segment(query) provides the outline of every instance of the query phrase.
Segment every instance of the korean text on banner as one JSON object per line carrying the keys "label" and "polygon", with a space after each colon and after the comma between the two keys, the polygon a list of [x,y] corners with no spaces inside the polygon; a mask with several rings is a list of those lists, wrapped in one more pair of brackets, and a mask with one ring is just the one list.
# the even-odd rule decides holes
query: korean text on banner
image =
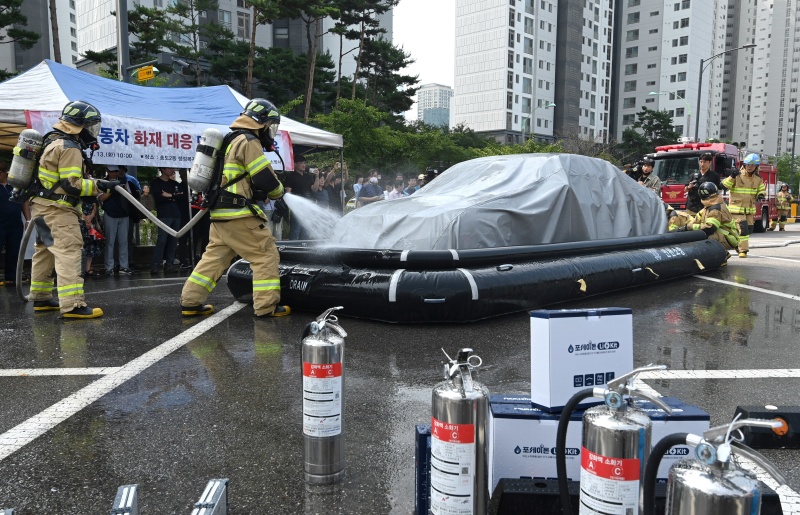
{"label": "korean text on banner", "polygon": [[[215,128],[224,134],[230,131],[228,127],[220,125],[118,117],[111,115],[102,115],[102,125],[98,140],[101,149],[94,152],[93,159],[94,164],[120,164],[127,165],[184,168],[190,169],[201,134],[207,128]],[[59,112],[26,111],[28,126],[44,134],[50,131],[60,116]],[[291,137],[287,131],[279,131],[276,137],[275,146],[289,170],[294,169]],[[281,162],[275,152],[265,153],[275,170],[283,169]]]}

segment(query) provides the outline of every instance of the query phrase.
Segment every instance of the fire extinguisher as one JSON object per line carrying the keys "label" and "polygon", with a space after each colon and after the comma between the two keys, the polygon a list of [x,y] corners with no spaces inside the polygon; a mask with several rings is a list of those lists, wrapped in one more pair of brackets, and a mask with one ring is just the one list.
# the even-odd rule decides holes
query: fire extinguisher
{"label": "fire extinguisher", "polygon": [[483,361],[469,348],[461,348],[454,360],[445,353],[448,363],[444,364],[444,381],[436,385],[432,393],[430,508],[432,515],[486,515],[488,486],[486,446],[489,391],[485,386],[473,380],[471,371],[479,367]]}
{"label": "fire extinguisher", "polygon": [[608,382],[607,389],[599,387],[585,389],[573,396],[562,411],[559,421],[556,445],[557,473],[563,514],[572,515],[572,510],[567,481],[565,449],[568,424],[572,414],[579,403],[586,398],[595,397],[604,399],[604,405],[587,409],[583,416],[583,432],[581,454],[580,493],[580,513],[588,515],[602,514],[615,515],[628,515],[639,512],[640,500],[640,483],[649,454],[651,443],[652,424],[648,416],[632,404],[632,397],[644,398],[668,413],[672,413],[671,408],[659,399],[635,388],[633,384],[637,375],[642,372],[665,369],[666,366],[650,366],[641,367]]}
{"label": "fire extinguisher", "polygon": [[732,459],[734,454],[753,462],[769,474],[782,486],[788,482],[777,469],[762,455],[738,441],[743,439],[739,429],[748,426],[752,427],[779,428],[783,423],[773,420],[745,419],[709,429],[701,436],[679,433],[664,437],[654,448],[646,466],[643,489],[644,515],[653,515],[655,511],[655,487],[658,469],[665,453],[674,445],[688,445],[695,448],[695,459],[687,458],[676,463],[670,468],[667,491],[665,515],[688,515],[693,514],[716,515],[749,515],[760,512],[761,498],[759,482],[754,475],[737,467]]}
{"label": "fire extinguisher", "polygon": [[345,456],[344,447],[344,386],[343,363],[345,338],[347,334],[342,327],[338,325],[338,319],[332,312],[344,308],[336,307],[327,310],[314,321],[307,325],[303,334],[302,343],[304,465],[306,483],[318,485],[339,483],[344,475]]}

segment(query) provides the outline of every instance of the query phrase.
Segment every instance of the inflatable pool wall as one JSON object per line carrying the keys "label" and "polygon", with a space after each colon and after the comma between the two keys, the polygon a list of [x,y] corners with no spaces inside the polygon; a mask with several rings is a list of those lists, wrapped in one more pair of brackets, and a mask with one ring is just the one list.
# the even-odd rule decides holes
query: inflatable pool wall
{"label": "inflatable pool wall", "polygon": [[[706,239],[702,230],[651,236],[558,244],[455,251],[408,251],[351,249],[299,246],[297,242],[279,242],[281,287],[281,301],[296,310],[321,311],[336,305],[343,306],[342,315],[398,323],[421,322],[470,322],[634,287],[647,285],[720,268],[726,261],[728,253],[718,242]],[[238,301],[252,302],[252,274],[248,262],[240,259],[228,270],[227,285]]]}

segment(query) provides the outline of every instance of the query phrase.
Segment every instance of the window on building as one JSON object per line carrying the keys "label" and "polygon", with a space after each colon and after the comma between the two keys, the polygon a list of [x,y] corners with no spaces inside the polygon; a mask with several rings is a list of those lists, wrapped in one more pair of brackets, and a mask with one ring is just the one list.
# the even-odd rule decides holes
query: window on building
{"label": "window on building", "polygon": [[73,51],[77,52],[78,48],[77,47],[77,43],[75,42],[71,42],[71,47]]}
{"label": "window on building", "polygon": [[70,29],[70,33],[72,37],[77,37],[77,33],[76,29],[71,27]]}
{"label": "window on building", "polygon": [[640,14],[639,12],[635,12],[633,13],[628,13],[627,18],[627,23],[629,24],[638,23],[640,19]]}
{"label": "window on building", "polygon": [[509,48],[513,48],[514,46],[514,30],[509,29],[508,42],[508,46]]}
{"label": "window on building", "polygon": [[628,58],[633,58],[638,57],[638,47],[627,47],[626,50],[625,57]]}
{"label": "window on building", "polygon": [[623,108],[635,108],[636,106],[636,97],[627,97],[623,99]]}
{"label": "window on building", "polygon": [[688,55],[686,54],[682,54],[678,56],[678,63],[680,64],[684,64],[688,62]]}
{"label": "window on building", "polygon": [[678,39],[673,39],[672,41],[672,45],[673,47],[677,47],[678,45]]}
{"label": "window on building", "polygon": [[250,14],[242,12],[237,12],[237,36],[241,38],[250,38],[250,30],[251,26],[250,21]]}
{"label": "window on building", "polygon": [[677,78],[675,74],[671,74],[673,75],[670,75],[670,82],[672,83],[676,82]]}
{"label": "window on building", "polygon": [[684,18],[680,20],[680,27],[683,28],[689,27],[689,18]]}
{"label": "window on building", "polygon": [[524,21],[524,29],[525,33],[533,35],[534,33],[534,21],[532,18],[526,17]]}
{"label": "window on building", "polygon": [[673,30],[677,30],[679,27],[679,21],[674,21],[673,24]]}
{"label": "window on building", "polygon": [[221,25],[229,30],[232,30],[231,19],[231,11],[219,10],[218,13],[218,17],[220,25]]}
{"label": "window on building", "polygon": [[76,7],[75,0],[70,0],[69,2],[69,6],[71,9],[75,9]]}
{"label": "window on building", "polygon": [[655,16],[658,16],[660,13],[660,11],[653,11],[649,13],[651,17]]}
{"label": "window on building", "polygon": [[675,116],[678,117],[683,117],[684,115],[684,108],[677,108],[675,112]]}
{"label": "window on building", "polygon": [[652,47],[648,47],[648,51],[650,52],[657,51],[658,47],[656,46],[650,46]]}
{"label": "window on building", "polygon": [[532,59],[525,57],[527,58],[523,58],[523,72],[528,74],[532,74],[533,69],[532,67],[532,63],[533,63]]}
{"label": "window on building", "polygon": [[681,72],[677,74],[677,79],[679,82],[683,82],[686,81],[687,74],[685,73],[687,72]]}
{"label": "window on building", "polygon": [[659,28],[649,29],[649,34],[657,34],[659,32]]}
{"label": "window on building", "polygon": [[681,9],[689,9],[691,4],[690,5],[690,0],[682,0],[681,5]]}
{"label": "window on building", "polygon": [[656,68],[657,65],[653,63],[647,65],[647,69],[652,69]]}
{"label": "window on building", "polygon": [[637,29],[633,30],[628,30],[626,34],[626,40],[627,42],[636,41],[639,39],[639,31],[640,30]]}
{"label": "window on building", "polygon": [[628,0],[628,7],[635,7],[640,5],[640,0]]}
{"label": "window on building", "polygon": [[273,32],[275,40],[276,39],[283,40],[287,40],[289,37],[289,31],[288,27],[284,27],[280,28],[275,28]]}
{"label": "window on building", "polygon": [[516,18],[514,9],[509,9],[509,26],[514,27],[515,25],[515,18]]}
{"label": "window on building", "polygon": [[687,36],[681,36],[679,42],[679,46],[684,46],[688,45],[688,41],[689,37]]}
{"label": "window on building", "polygon": [[70,22],[75,23],[76,23],[76,17],[74,13],[70,13],[69,16]]}
{"label": "window on building", "polygon": [[638,64],[628,64],[626,65],[625,66],[625,70],[624,74],[627,75],[633,75],[637,73],[638,69]]}

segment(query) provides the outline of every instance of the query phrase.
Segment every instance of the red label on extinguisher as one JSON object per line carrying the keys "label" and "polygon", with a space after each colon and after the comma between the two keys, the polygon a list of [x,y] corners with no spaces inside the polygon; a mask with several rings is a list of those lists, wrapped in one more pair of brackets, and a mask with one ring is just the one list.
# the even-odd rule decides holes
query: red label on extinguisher
{"label": "red label on extinguisher", "polygon": [[627,515],[638,513],[639,497],[639,488],[641,469],[641,461],[637,458],[619,458],[600,455],[582,447],[581,454],[580,495],[580,514],[587,515],[603,514],[612,515]]}
{"label": "red label on extinguisher", "polygon": [[431,514],[436,515],[473,515],[473,508],[475,461],[475,424],[457,424],[445,422],[432,417],[431,437]]}
{"label": "red label on extinguisher", "polygon": [[342,362],[317,364],[303,361],[303,428],[305,436],[320,437],[329,437],[341,434],[342,428]]}

